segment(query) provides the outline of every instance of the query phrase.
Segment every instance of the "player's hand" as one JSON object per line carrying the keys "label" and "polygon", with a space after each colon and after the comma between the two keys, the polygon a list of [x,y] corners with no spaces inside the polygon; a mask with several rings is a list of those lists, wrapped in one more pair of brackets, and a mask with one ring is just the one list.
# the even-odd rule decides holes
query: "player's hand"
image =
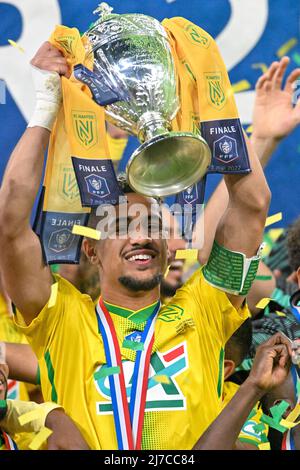
{"label": "player's hand", "polygon": [[289,57],[284,57],[278,62],[273,62],[269,68],[258,80],[256,86],[256,95],[253,116],[253,136],[257,139],[270,139],[279,140],[289,135],[300,122],[300,99],[294,107],[292,102],[294,90],[293,84],[300,76],[300,68],[295,69],[287,78],[283,88],[283,78],[288,65],[290,61]]}
{"label": "player's hand", "polygon": [[277,333],[268,340],[260,345],[257,349],[252,369],[247,380],[259,390],[265,393],[271,390],[285,381],[289,372],[291,361],[290,359],[292,354],[291,344],[287,338],[280,333]]}
{"label": "player's hand", "polygon": [[31,65],[40,69],[51,72],[55,72],[62,76],[66,76],[68,78],[70,75],[70,69],[67,60],[60,51],[49,42],[44,42],[31,61]]}
{"label": "player's hand", "polygon": [[62,409],[55,409],[48,413],[45,423],[46,426],[54,432],[51,435],[48,439],[48,450],[90,450],[88,445],[82,436],[80,432],[70,417],[68,417]]}

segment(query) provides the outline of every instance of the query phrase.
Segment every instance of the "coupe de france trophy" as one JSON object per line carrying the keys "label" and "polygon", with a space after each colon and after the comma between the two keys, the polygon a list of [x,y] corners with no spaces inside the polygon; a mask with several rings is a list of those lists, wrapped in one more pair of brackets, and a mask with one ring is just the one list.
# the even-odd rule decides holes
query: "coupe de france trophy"
{"label": "coupe de france trophy", "polygon": [[[90,85],[95,100],[105,106],[106,120],[133,135],[137,136],[141,144],[131,157],[127,166],[127,175],[129,184],[136,192],[149,196],[164,196],[177,193],[191,186],[205,174],[211,159],[211,154],[207,143],[201,136],[187,132],[172,132],[171,122],[179,111],[179,102],[176,89],[176,72],[167,35],[161,24],[154,18],[141,14],[112,14],[112,8],[103,2],[96,11],[101,16],[85,34],[93,63],[93,71],[86,80]],[[106,92],[107,100],[98,99],[97,88],[102,87],[102,98]],[[79,79],[83,78],[82,73]]]}

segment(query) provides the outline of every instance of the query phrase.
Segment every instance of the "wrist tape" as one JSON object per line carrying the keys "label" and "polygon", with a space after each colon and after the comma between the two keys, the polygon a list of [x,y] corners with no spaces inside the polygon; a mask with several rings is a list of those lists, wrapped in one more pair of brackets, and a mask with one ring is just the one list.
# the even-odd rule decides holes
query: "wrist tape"
{"label": "wrist tape", "polygon": [[248,258],[242,253],[229,250],[221,246],[215,241],[208,261],[206,265],[203,269],[203,274],[207,282],[217,288],[225,292],[235,295],[247,295],[251,287],[256,275],[261,257],[260,256],[263,246],[261,245],[255,257]]}

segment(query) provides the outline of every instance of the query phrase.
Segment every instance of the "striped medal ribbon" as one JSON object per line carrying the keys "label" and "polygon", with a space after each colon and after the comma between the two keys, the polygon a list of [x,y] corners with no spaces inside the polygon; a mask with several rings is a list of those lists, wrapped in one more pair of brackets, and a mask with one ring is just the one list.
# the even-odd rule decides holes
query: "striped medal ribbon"
{"label": "striped medal ribbon", "polygon": [[112,319],[101,297],[96,309],[99,330],[102,336],[104,345],[106,360],[108,368],[117,368],[118,373],[109,375],[109,381],[117,440],[119,450],[140,450],[141,446],[142,434],[146,401],[151,353],[154,340],[154,325],[161,305],[159,301],[156,304],[151,315],[147,321],[144,331],[142,333],[143,350],[137,350],[136,355],[130,397],[130,407],[128,403],[126,391],[125,380],[120,348]]}
{"label": "striped medal ribbon", "polygon": [[2,437],[3,437],[6,449],[7,450],[18,450],[18,448],[16,444],[11,438],[8,434],[3,431],[2,433]]}

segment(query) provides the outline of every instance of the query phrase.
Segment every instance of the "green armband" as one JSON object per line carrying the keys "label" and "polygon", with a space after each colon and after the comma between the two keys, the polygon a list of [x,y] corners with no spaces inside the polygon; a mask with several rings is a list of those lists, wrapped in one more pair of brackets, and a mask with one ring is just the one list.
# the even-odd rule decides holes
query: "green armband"
{"label": "green armband", "polygon": [[257,255],[251,258],[247,258],[243,253],[231,251],[221,246],[215,241],[208,261],[203,270],[203,274],[207,282],[217,288],[228,293],[236,295],[247,295],[255,278],[258,268],[259,262],[261,258],[260,254],[262,250],[262,245],[258,250]]}

